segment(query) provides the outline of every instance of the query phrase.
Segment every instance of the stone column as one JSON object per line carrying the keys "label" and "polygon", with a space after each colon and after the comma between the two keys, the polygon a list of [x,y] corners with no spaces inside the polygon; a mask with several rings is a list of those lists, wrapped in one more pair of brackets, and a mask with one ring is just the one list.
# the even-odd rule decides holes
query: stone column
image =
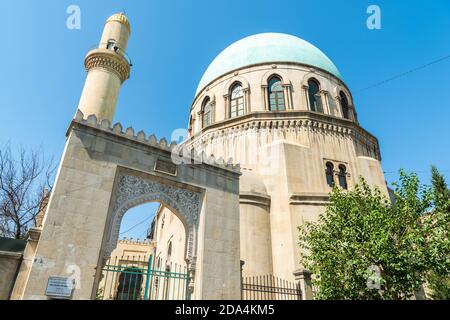
{"label": "stone column", "polygon": [[313,300],[314,298],[313,292],[312,288],[311,273],[309,270],[303,269],[299,269],[295,271],[294,272],[295,280],[297,281],[300,287],[302,296],[302,300]]}
{"label": "stone column", "polygon": [[308,91],[309,87],[307,85],[303,85],[302,87],[304,95],[306,102],[305,107],[306,105],[306,110],[311,110],[309,103]]}
{"label": "stone column", "polygon": [[22,300],[23,296],[33,263],[42,228],[33,227],[29,229],[28,234],[27,243],[23,254],[23,258],[19,270],[11,295],[10,300]]}
{"label": "stone column", "polygon": [[324,90],[321,90],[320,93],[321,93],[321,97],[324,111],[325,114],[332,115],[331,112],[328,99],[328,91]]}
{"label": "stone column", "polygon": [[228,94],[226,94],[222,97],[224,97],[224,106],[225,104],[224,113],[224,120],[230,118],[231,111],[230,108],[230,95]]}
{"label": "stone column", "polygon": [[269,109],[268,92],[268,86],[266,85],[262,85],[263,93],[263,106],[265,111],[270,111]]}
{"label": "stone column", "polygon": [[210,124],[212,124],[216,122],[216,104],[215,100],[210,102],[211,109],[211,113]]}
{"label": "stone column", "polygon": [[358,123],[356,110],[355,109],[353,105],[349,105],[349,109],[350,119],[355,122]]}
{"label": "stone column", "polygon": [[198,111],[197,114],[198,121],[197,122],[197,131],[196,133],[202,132],[201,131],[203,127],[203,115],[202,111]]}
{"label": "stone column", "polygon": [[249,113],[251,112],[250,103],[250,93],[249,88],[245,88],[243,89],[244,95],[244,106],[245,114]]}
{"label": "stone column", "polygon": [[336,106],[338,106],[336,111],[337,111],[336,117],[337,116],[339,116],[343,118],[342,108],[341,101],[340,97],[338,96],[337,96],[333,99],[335,99]]}
{"label": "stone column", "polygon": [[283,85],[285,99],[286,107],[285,105],[286,110],[290,110],[294,109],[292,107],[291,92],[291,88],[290,84],[285,84],[287,85]]}

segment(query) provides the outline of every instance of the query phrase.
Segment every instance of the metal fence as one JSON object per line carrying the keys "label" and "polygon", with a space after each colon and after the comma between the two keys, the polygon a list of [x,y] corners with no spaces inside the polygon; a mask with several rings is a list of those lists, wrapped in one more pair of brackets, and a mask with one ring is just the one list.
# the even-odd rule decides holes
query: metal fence
{"label": "metal fence", "polygon": [[241,296],[243,300],[301,300],[301,291],[298,283],[287,281],[272,275],[267,275],[263,276],[243,277],[242,280]]}
{"label": "metal fence", "polygon": [[103,275],[97,293],[97,300],[190,300],[188,286],[189,282],[189,278],[186,266],[179,265],[170,262],[162,263],[159,260],[155,267],[152,255],[148,258],[145,256],[124,256],[120,258],[116,257],[112,260],[108,260],[103,269]]}

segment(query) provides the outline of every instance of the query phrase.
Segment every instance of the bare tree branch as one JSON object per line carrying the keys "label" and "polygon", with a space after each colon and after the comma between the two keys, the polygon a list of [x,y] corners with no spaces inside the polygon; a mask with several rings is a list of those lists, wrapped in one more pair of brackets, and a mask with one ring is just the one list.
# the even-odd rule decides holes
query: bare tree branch
{"label": "bare tree branch", "polygon": [[34,150],[27,150],[20,147],[15,157],[10,145],[10,143],[0,147],[0,236],[13,237],[19,239],[24,238],[29,228],[35,222],[36,216],[43,208],[45,198],[51,192],[54,175],[56,168],[53,164],[53,159],[46,161],[44,154],[41,148]]}

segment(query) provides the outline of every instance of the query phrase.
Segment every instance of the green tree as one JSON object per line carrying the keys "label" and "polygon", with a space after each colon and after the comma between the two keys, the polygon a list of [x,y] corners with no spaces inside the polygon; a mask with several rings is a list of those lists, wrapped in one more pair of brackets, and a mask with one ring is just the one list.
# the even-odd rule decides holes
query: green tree
{"label": "green tree", "polygon": [[362,177],[353,190],[347,191],[334,188],[330,196],[330,203],[317,222],[309,222],[300,227],[300,244],[303,253],[301,263],[313,273],[313,284],[318,288],[317,299],[408,299],[424,284],[427,273],[436,267],[442,271],[446,268],[443,256],[429,253],[430,248],[444,248],[445,240],[435,231],[435,236],[427,237],[428,233],[442,227],[439,223],[429,223],[430,219],[424,219],[430,211],[433,196],[431,188],[421,185],[416,174],[408,174],[401,169],[399,182],[394,185],[394,204],[390,202],[387,197],[377,188],[371,188]]}
{"label": "green tree", "polygon": [[432,166],[432,181],[433,203],[433,210],[426,216],[425,221],[427,228],[427,237],[429,244],[428,250],[430,255],[430,262],[435,265],[433,269],[429,274],[427,279],[429,287],[431,290],[431,297],[434,299],[450,300],[450,244],[448,236],[450,227],[450,191],[444,177],[435,166]]}

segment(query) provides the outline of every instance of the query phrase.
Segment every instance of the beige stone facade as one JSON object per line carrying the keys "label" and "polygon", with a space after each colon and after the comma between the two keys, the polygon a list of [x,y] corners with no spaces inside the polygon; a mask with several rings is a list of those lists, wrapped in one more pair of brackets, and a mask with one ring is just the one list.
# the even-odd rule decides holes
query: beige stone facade
{"label": "beige stone facade", "polygon": [[[199,91],[192,104],[189,125],[190,138],[186,144],[190,147],[201,150],[216,157],[233,158],[235,163],[240,163],[243,173],[240,180],[240,234],[241,259],[245,262],[242,273],[247,276],[270,274],[289,280],[295,280],[294,271],[302,269],[298,240],[298,227],[306,221],[316,220],[325,208],[331,187],[327,182],[326,167],[331,163],[334,182],[338,184],[344,175],[344,186],[350,188],[363,176],[370,185],[378,187],[387,195],[387,187],[384,179],[378,140],[359,125],[350,89],[338,77],[320,68],[293,62],[266,62],[232,70],[214,79]],[[270,81],[274,78],[279,78],[282,88],[280,94],[283,100],[283,110],[272,111],[270,104]],[[233,105],[232,90],[237,84],[243,90],[243,113],[233,116]],[[317,101],[321,108],[312,109],[309,88],[311,81],[317,83],[319,90]],[[209,100],[211,107],[210,122],[205,124],[204,102]],[[339,168],[345,168],[342,175]]]}
{"label": "beige stone facade", "polygon": [[186,231],[182,222],[177,216],[177,215],[165,206],[161,205],[156,214],[154,222],[154,232],[151,239],[155,246],[155,267],[158,269],[164,268],[168,265],[175,264],[184,268],[186,267]]}

